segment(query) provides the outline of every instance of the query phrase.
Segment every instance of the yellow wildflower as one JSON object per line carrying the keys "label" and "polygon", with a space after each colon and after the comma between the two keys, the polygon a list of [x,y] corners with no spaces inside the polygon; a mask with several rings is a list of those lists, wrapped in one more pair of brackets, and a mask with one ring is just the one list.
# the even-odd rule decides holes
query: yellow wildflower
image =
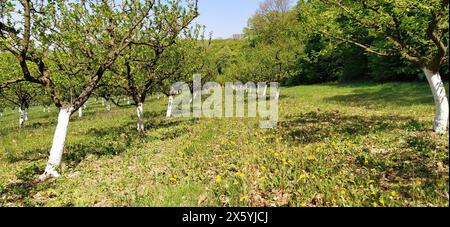
{"label": "yellow wildflower", "polygon": [[222,177],[219,175],[217,176],[216,177],[215,182],[218,183],[220,183],[222,181]]}
{"label": "yellow wildflower", "polygon": [[248,196],[241,196],[240,199],[241,202],[248,199]]}
{"label": "yellow wildflower", "polygon": [[398,193],[395,191],[391,191],[390,195],[395,198],[396,197],[398,197]]}
{"label": "yellow wildflower", "polygon": [[305,174],[301,174],[299,177],[300,180],[306,179],[307,175]]}

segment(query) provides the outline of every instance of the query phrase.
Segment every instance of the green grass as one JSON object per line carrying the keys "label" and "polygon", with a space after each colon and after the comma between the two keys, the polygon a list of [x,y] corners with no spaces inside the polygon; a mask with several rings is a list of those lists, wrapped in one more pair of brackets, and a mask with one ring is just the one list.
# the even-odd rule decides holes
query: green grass
{"label": "green grass", "polygon": [[56,120],[56,109],[49,115],[40,108],[33,108],[30,113],[30,120],[22,130],[17,129],[17,113],[10,110],[0,120],[0,206],[449,206],[449,135],[436,135],[431,131],[434,108],[430,90],[425,83],[389,83],[385,84],[332,84],[283,88],[280,103],[280,121],[277,129],[259,129],[257,119],[164,119],[166,100],[151,100],[144,105],[147,133],[141,136],[136,132],[135,108],[115,108],[109,113],[92,100],[82,119],[72,115],[61,171],[64,177],[40,183],[36,179],[45,166]]}

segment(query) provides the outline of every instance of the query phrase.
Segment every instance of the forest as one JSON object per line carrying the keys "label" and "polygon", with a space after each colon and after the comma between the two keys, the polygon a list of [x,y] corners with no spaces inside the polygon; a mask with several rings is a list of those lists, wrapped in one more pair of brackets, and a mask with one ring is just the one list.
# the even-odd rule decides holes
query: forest
{"label": "forest", "polygon": [[[209,28],[195,21],[202,13],[200,0],[85,0],[81,1],[47,0],[0,0],[0,206],[153,206],[188,207],[193,206],[234,207],[238,206],[267,207],[420,207],[449,206],[448,76],[449,72],[449,0],[262,0],[240,35],[215,40]],[[230,83],[234,83],[232,94],[244,93],[248,112],[244,117],[229,117],[216,103],[207,102],[203,107],[215,106],[219,112],[213,116],[195,115],[196,103],[211,100],[220,89]],[[277,122],[274,127],[261,128],[259,122],[266,118],[260,114],[251,115],[252,99],[277,100]],[[181,92],[173,85],[183,81],[190,95],[184,104],[195,113],[178,117]],[[203,87],[196,86],[194,75],[201,75]]]}

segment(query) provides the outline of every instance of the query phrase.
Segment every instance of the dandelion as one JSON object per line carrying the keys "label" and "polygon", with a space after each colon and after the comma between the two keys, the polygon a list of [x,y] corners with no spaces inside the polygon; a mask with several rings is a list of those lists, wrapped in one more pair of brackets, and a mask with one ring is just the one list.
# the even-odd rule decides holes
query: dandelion
{"label": "dandelion", "polygon": [[415,186],[421,186],[422,185],[422,181],[420,179],[416,179],[418,180],[415,180],[414,184],[415,182]]}
{"label": "dandelion", "polygon": [[222,181],[222,177],[219,175],[217,176],[216,177],[215,182],[218,183],[220,183]]}
{"label": "dandelion", "polygon": [[302,180],[306,179],[307,175],[305,174],[301,174],[299,177],[300,180]]}
{"label": "dandelion", "polygon": [[395,198],[398,197],[398,193],[396,191],[392,191],[391,190],[390,195]]}
{"label": "dandelion", "polygon": [[382,206],[385,206],[385,202],[384,199],[380,199],[379,201]]}
{"label": "dandelion", "polygon": [[308,157],[307,155],[307,160],[315,160],[316,159],[315,156],[311,155],[309,155]]}
{"label": "dandelion", "polygon": [[241,196],[240,198],[240,202],[241,202],[248,199],[248,196]]}
{"label": "dandelion", "polygon": [[287,162],[286,158],[282,158],[282,162],[283,164],[287,164]]}
{"label": "dandelion", "polygon": [[246,175],[244,173],[240,172],[236,172],[236,176],[242,177],[242,178]]}
{"label": "dandelion", "polygon": [[279,153],[275,152],[274,155],[275,157],[279,157]]}

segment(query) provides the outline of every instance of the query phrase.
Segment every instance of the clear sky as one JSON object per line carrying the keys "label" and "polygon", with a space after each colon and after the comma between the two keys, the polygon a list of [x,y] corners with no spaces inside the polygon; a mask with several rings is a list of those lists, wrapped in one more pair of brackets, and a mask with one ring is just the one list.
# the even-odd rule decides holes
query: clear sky
{"label": "clear sky", "polygon": [[246,27],[248,18],[254,14],[263,0],[199,0],[199,7],[200,15],[196,22],[207,26],[206,30],[209,34],[212,30],[213,34],[213,38],[230,38],[234,34],[238,34],[242,33],[243,28]]}

